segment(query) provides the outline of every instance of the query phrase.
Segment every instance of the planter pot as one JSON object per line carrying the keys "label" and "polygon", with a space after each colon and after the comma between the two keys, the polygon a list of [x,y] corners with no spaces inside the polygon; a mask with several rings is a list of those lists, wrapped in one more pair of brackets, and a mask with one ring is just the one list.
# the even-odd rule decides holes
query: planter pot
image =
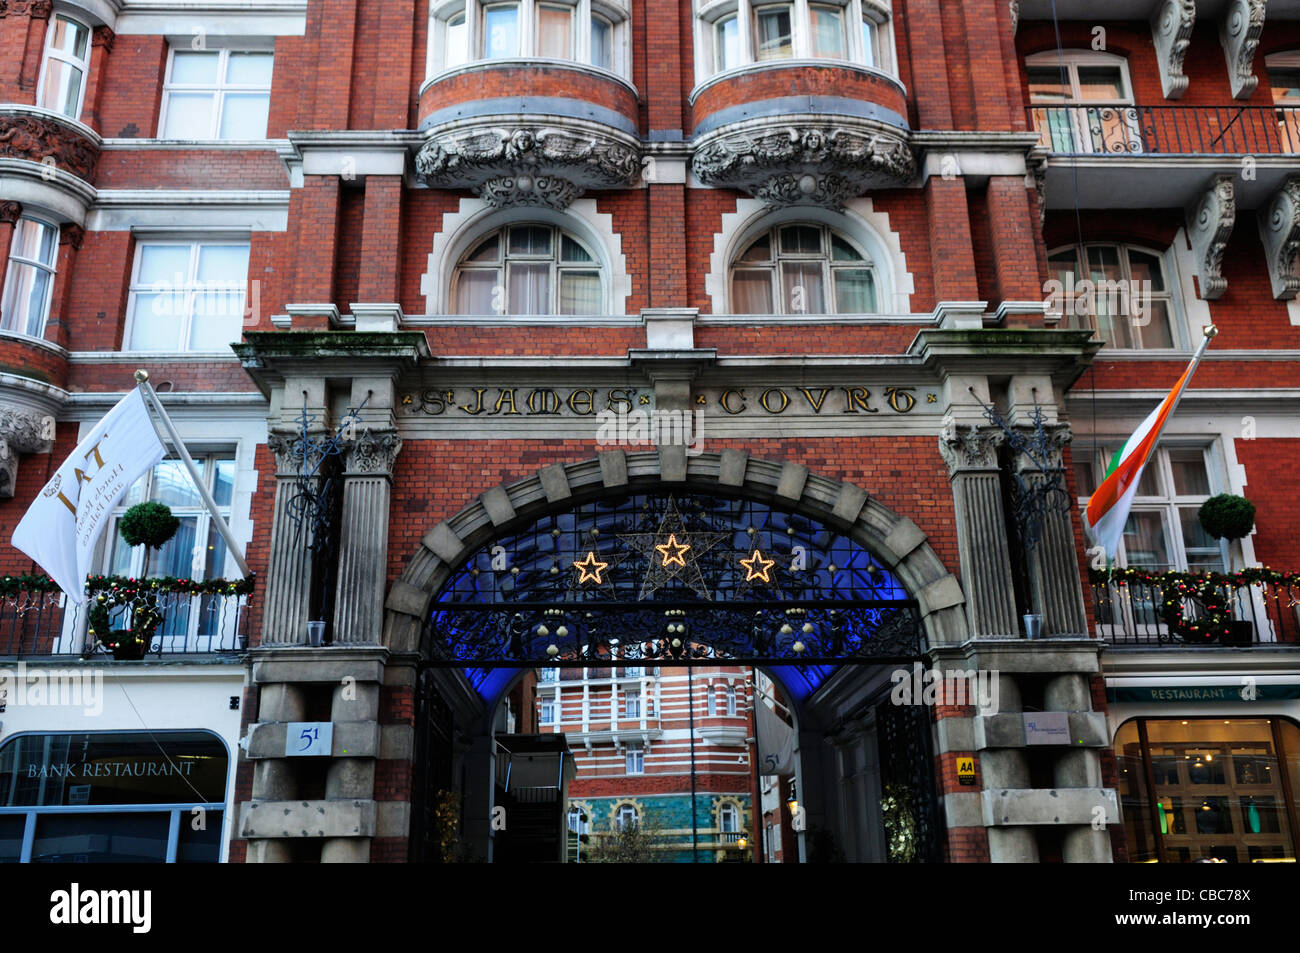
{"label": "planter pot", "polygon": [[322,645],[325,628],[325,621],[307,621],[308,639],[308,643],[313,647],[318,647]]}
{"label": "planter pot", "polygon": [[1248,646],[1254,643],[1254,624],[1249,621],[1233,621],[1228,624],[1228,632],[1223,635],[1220,640],[1220,644],[1231,646]]}
{"label": "planter pot", "polygon": [[1041,639],[1043,618],[1041,614],[1033,613],[1023,615],[1023,620],[1027,639]]}

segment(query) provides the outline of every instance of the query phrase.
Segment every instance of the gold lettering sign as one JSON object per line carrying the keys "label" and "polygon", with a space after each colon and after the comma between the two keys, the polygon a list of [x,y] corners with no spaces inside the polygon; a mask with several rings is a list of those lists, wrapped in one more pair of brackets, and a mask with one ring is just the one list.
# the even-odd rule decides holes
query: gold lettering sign
{"label": "gold lettering sign", "polygon": [[[653,413],[653,390],[629,387],[604,389],[591,386],[571,388],[513,386],[431,389],[405,394],[401,402],[409,414],[506,417],[523,416],[595,417],[610,413],[621,415]],[[728,387],[696,391],[691,399],[698,412],[733,416],[760,414],[777,416],[902,415],[940,411],[939,394],[917,385],[892,385],[876,390],[864,385],[847,383],[831,386],[780,385],[748,390],[743,387]]]}

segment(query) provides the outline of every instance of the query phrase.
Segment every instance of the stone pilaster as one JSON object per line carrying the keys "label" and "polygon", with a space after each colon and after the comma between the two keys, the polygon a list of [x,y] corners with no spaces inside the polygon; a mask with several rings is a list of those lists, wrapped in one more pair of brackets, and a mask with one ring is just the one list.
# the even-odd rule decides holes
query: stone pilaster
{"label": "stone pilaster", "polygon": [[307,644],[306,623],[309,619],[312,571],[311,534],[308,515],[298,508],[302,474],[311,472],[312,460],[304,468],[302,456],[295,452],[297,435],[272,433],[267,442],[276,460],[276,486],[272,536],[268,563],[262,645]]}
{"label": "stone pilaster", "polygon": [[958,424],[949,418],[940,433],[939,447],[949,468],[954,500],[962,583],[965,596],[970,633],[975,637],[1008,637],[1018,634],[1005,516],[1002,499],[997,451],[1004,438],[996,428]]}
{"label": "stone pilaster", "polygon": [[1088,632],[1071,515],[1071,503],[1066,486],[1062,451],[1072,437],[1068,424],[1054,424],[1046,427],[1046,434],[1052,445],[1046,460],[1036,461],[1021,453],[1015,464],[1020,477],[1032,491],[1053,483],[1058,489],[1046,493],[1040,516],[1040,529],[1037,543],[1025,553],[1033,611],[1043,615],[1043,636],[1066,635],[1086,637]]}
{"label": "stone pilaster", "polygon": [[347,452],[344,481],[340,549],[333,631],[334,644],[355,643],[378,644],[382,640],[389,516],[393,467],[403,442],[394,430],[367,430],[361,432]]}

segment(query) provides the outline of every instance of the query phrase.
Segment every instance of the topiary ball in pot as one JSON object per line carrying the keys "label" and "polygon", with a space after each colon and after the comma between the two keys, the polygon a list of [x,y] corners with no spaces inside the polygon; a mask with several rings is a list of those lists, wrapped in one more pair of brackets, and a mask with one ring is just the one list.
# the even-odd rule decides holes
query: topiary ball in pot
{"label": "topiary ball in pot", "polygon": [[155,502],[143,502],[129,508],[120,519],[118,525],[122,538],[131,546],[144,545],[156,549],[160,548],[173,538],[180,525],[180,520],[174,516],[168,506]]}
{"label": "topiary ball in pot", "polygon": [[1254,525],[1256,510],[1256,506],[1244,497],[1230,494],[1219,494],[1208,499],[1200,508],[1198,513],[1199,521],[1208,534],[1217,539],[1235,540],[1243,538],[1249,534]]}

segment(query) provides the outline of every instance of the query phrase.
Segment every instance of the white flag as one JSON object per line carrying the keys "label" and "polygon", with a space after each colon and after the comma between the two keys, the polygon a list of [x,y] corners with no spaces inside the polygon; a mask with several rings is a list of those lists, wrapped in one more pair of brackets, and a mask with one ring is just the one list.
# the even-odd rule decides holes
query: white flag
{"label": "white flag", "polygon": [[757,741],[760,774],[767,776],[789,776],[795,774],[794,748],[795,744],[795,733],[793,728],[777,716],[760,697],[755,703]]}
{"label": "white flag", "polygon": [[141,391],[136,388],[120,401],[91,431],[45,486],[17,526],[11,543],[38,563],[75,603],[85,601],[85,579],[91,568],[93,552],[115,506],[131,485],[164,457],[165,449],[152,422]]}

